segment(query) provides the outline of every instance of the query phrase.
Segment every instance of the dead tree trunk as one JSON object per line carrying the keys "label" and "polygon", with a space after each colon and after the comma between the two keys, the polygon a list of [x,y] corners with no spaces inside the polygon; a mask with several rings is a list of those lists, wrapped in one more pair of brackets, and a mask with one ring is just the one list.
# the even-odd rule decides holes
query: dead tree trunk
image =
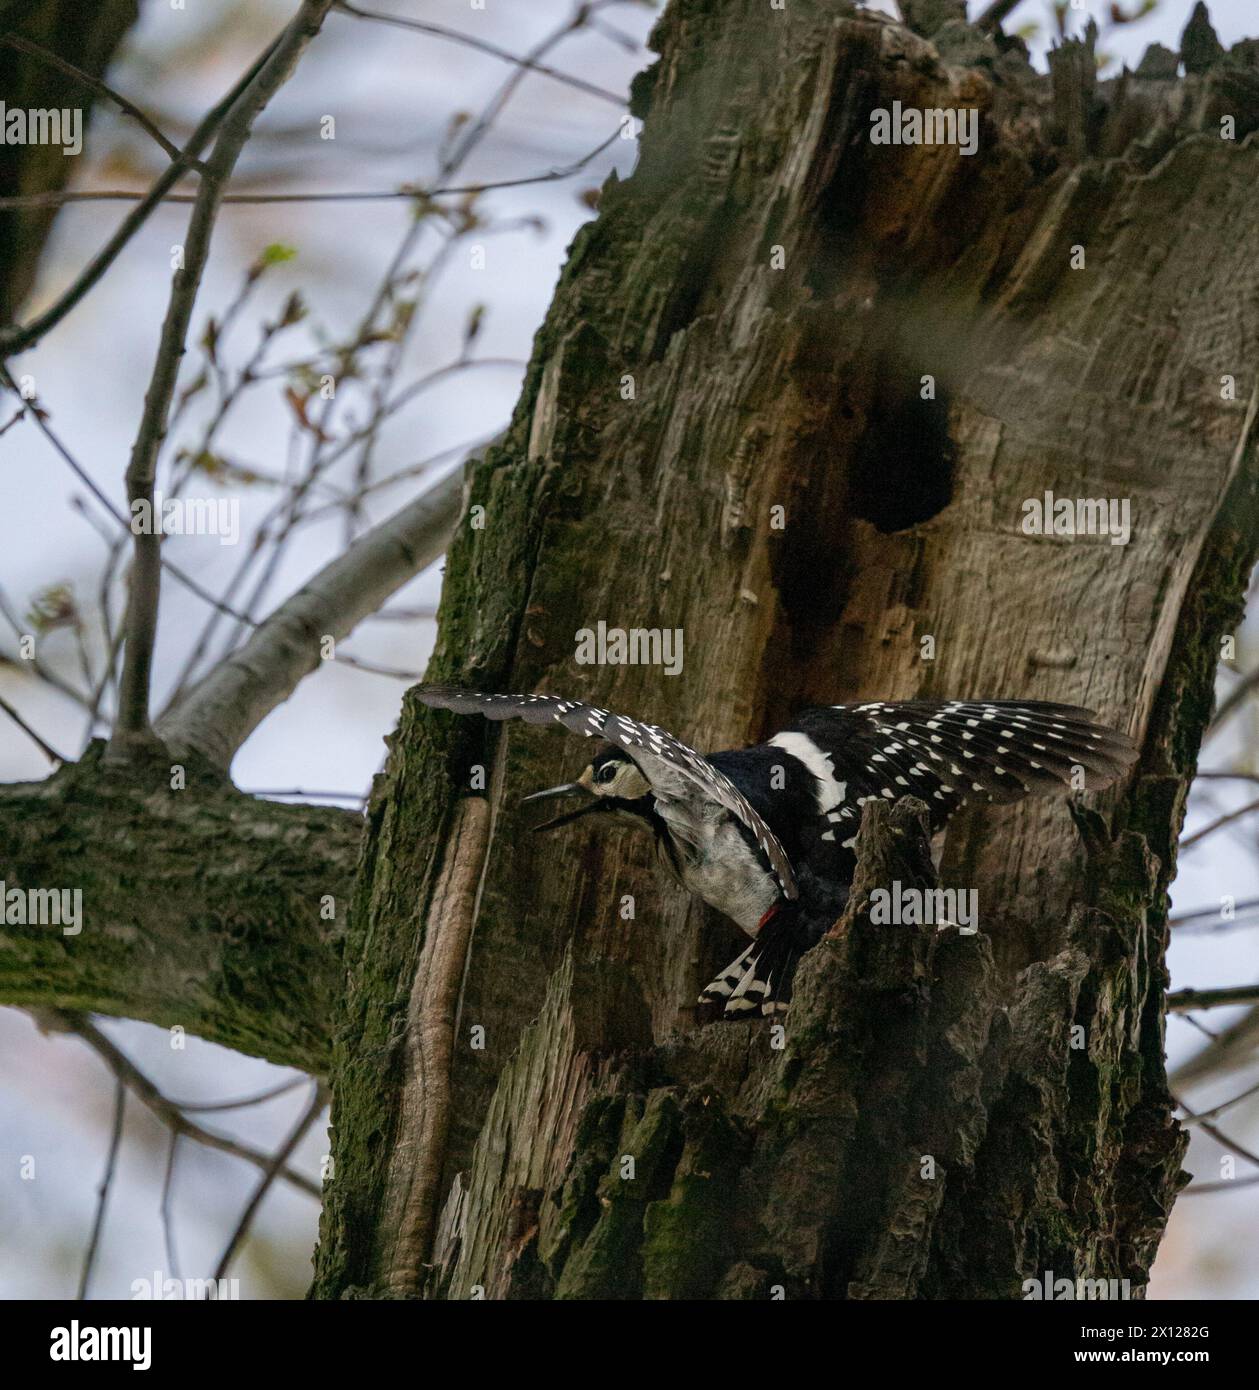
{"label": "dead tree trunk", "polygon": [[[925,695],[1056,698],[1085,704],[1144,739],[1143,761],[1128,788],[1086,810],[1052,802],[967,815],[948,835],[943,879],[980,892],[980,937],[871,925],[861,890],[931,876],[912,836],[913,805],[866,819],[861,876],[850,912],[803,966],[786,1024],[696,1025],[688,1004],[737,945],[733,931],[661,878],[637,838],[577,831],[541,852],[515,800],[576,770],[590,750],[528,729],[437,716],[409,700],[373,805],[346,950],[349,983],[333,1046],[336,1178],[329,1184],[314,1294],[447,1297],[1012,1297],[1043,1271],[1144,1282],[1183,1175],[1162,1063],[1167,889],[1187,783],[1209,709],[1219,636],[1236,619],[1254,549],[1254,353],[1246,309],[1259,278],[1259,227],[1253,217],[1259,78],[1242,51],[1193,77],[1096,83],[1088,45],[1064,48],[1038,79],[1018,47],[949,22],[932,43],[892,23],[817,0],[773,10],[760,0],[673,0],[653,39],[661,58],[635,85],[642,162],[574,243],[508,438],[472,475],[472,511],[449,556],[434,676],[493,690],[548,689],[661,722],[701,748],[762,738],[800,704]],[[597,622],[685,630],[685,673],[574,664],[574,633]],[[1023,534],[1024,502],[1044,495],[1129,501],[1131,542]],[[871,112],[901,108],[978,111],[978,147],[872,144]]]}

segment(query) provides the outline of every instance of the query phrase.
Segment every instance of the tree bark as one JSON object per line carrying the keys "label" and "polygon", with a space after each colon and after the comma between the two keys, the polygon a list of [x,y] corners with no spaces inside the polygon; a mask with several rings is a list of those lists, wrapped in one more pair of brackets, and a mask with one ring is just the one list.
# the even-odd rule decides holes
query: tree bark
{"label": "tree bark", "polygon": [[[598,219],[578,235],[536,348],[511,433],[470,478],[485,529],[463,524],[449,555],[433,677],[495,691],[545,689],[658,721],[701,748],[762,738],[801,704],[919,696],[1032,697],[1083,702],[1145,741],[1133,781],[1088,808],[1059,801],[967,813],[946,838],[944,880],[980,891],[981,936],[872,926],[861,905],[871,884],[931,879],[906,806],[867,817],[855,903],[805,964],[786,1023],[696,1024],[689,1001],[737,948],[737,933],[658,876],[639,838],[578,830],[540,855],[515,798],[573,774],[591,750],[522,729],[436,715],[409,698],[372,810],[345,952],[349,975],[333,1053],[335,1179],[327,1191],[314,1295],[465,1297],[1012,1297],[1043,1272],[1144,1282],[1183,1174],[1162,1063],[1167,895],[1184,797],[1208,711],[1219,636],[1236,618],[1254,552],[1254,379],[1246,307],[1259,264],[1252,189],[1259,167],[1254,74],[1209,72],[1183,82],[1111,82],[1063,99],[1073,63],[1036,78],[1016,48],[968,32],[974,67],[945,67],[933,46],[899,26],[837,3],[674,0],[655,31],[658,62],[634,84],[642,157],[632,179],[605,187]],[[602,619],[611,626],[683,628],[685,671],[574,664],[573,633]],[[1130,500],[1131,543],[1022,534],[1023,502],[1045,493]],[[895,103],[981,112],[979,148],[871,145],[870,111]],[[1220,110],[1237,115],[1237,141],[1219,139]]]}
{"label": "tree bark", "polygon": [[0,877],[7,890],[76,889],[82,893],[82,921],[77,934],[64,934],[57,926],[0,924],[0,1004],[87,1010],[174,1027],[273,1062],[323,1075],[330,1059],[330,1014],[343,982],[339,957],[362,826],[361,817],[327,807],[261,801],[193,772],[185,789],[172,790],[170,761],[104,772],[98,743],[79,764],[67,766],[45,782],[0,787]]}

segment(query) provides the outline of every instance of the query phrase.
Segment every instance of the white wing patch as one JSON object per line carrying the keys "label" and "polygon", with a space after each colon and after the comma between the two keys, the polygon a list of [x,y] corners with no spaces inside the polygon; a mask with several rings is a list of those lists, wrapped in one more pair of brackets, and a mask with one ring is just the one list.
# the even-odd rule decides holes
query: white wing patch
{"label": "white wing patch", "polygon": [[787,731],[775,735],[769,741],[772,746],[779,747],[805,765],[818,781],[816,796],[819,814],[831,812],[845,800],[847,789],[847,782],[840,782],[836,776],[831,754],[824,750],[806,734],[796,731]]}

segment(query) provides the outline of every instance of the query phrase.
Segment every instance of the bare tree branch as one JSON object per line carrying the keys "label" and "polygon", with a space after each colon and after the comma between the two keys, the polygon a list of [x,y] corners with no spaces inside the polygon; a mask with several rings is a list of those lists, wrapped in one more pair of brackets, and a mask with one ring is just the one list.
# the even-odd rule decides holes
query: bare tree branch
{"label": "bare tree branch", "polygon": [[[56,451],[111,517],[130,535],[128,522],[47,424],[46,413],[35,401],[23,398],[8,369],[0,361],[0,381],[22,401],[23,413],[28,414]],[[31,663],[41,678],[89,711],[89,737],[123,636],[120,630],[109,644],[110,652],[105,670],[90,698],[37,661]],[[217,613],[231,618],[240,626],[254,628],[258,625],[252,616],[213,594],[183,569],[167,559],[161,558],[162,568]],[[355,669],[413,682],[418,677],[417,673],[384,667],[341,653],[335,659],[340,663]],[[21,628],[0,592],[0,611],[20,637]],[[103,621],[108,629],[108,607],[102,597],[101,609]],[[343,499],[338,499],[336,506],[344,505]],[[108,570],[103,585],[108,584]]]}
{"label": "bare tree branch", "polygon": [[263,798],[279,799],[294,798],[306,800],[313,799],[321,799],[347,801],[361,805],[367,798],[367,794],[341,791],[311,790],[298,788],[277,790],[265,789],[242,789],[244,794]]}
{"label": "bare tree branch", "polygon": [[[288,78],[305,49],[318,32],[333,0],[306,0],[258,71],[225,115],[213,151],[203,167],[201,187],[186,236],[183,267],[176,272],[153,373],[126,476],[128,505],[144,504],[152,514],[157,458],[163,441],[191,317],[219,207],[230,175],[249,137],[255,119]],[[136,744],[150,741],[149,697],[161,578],[161,528],[154,523],[136,532],[127,619],[124,660],[111,752],[124,758]]]}
{"label": "bare tree branch", "polygon": [[[1206,1111],[1195,1113],[1187,1123],[1192,1125],[1201,1123],[1212,1119],[1259,1092],[1259,1082],[1257,1082],[1238,1094]],[[1191,1114],[1186,1107],[1181,1107],[1186,1109],[1186,1113]]]}
{"label": "bare tree branch", "polygon": [[[583,170],[622,136],[619,127],[594,148],[573,162],[541,173],[505,179],[427,188],[417,185],[404,185],[396,189],[225,194],[221,201],[225,205],[259,205],[283,203],[347,203],[433,199],[446,196],[466,196],[563,180]],[[0,197],[0,211],[24,208],[58,207],[79,202],[135,202],[140,205],[128,218],[126,225],[143,210],[140,223],[158,202],[195,204],[199,194],[165,192],[155,199],[151,193],[114,189],[110,190],[65,191]],[[0,353],[18,351],[29,345],[14,338],[15,346],[10,346],[6,335],[0,334]]]}
{"label": "bare tree branch", "polygon": [[1179,1012],[1252,1003],[1259,1001],[1259,984],[1203,990],[1188,988],[1170,993],[1167,997],[1168,1012]]}
{"label": "bare tree branch", "polygon": [[479,38],[444,26],[363,9],[340,0],[333,6],[339,11],[357,18],[375,21],[453,41],[568,85],[575,89],[622,107],[626,105],[626,97],[526,57],[521,57]]}
{"label": "bare tree branch", "polygon": [[[34,423],[57,453],[100,505],[129,536],[130,530],[128,518],[118,510],[48,424],[47,413],[36,400],[24,398],[7,367],[0,361],[0,383],[16,395],[22,403],[23,411]],[[190,575],[170,561],[162,560],[163,567],[186,588],[209,605],[240,621],[253,625],[248,616],[230,608]],[[81,703],[87,703],[84,697],[71,687],[57,686]]]}
{"label": "bare tree branch", "polygon": [[1209,728],[1209,732],[1215,732],[1230,715],[1236,709],[1252,694],[1259,682],[1259,667],[1256,667],[1237,682],[1220,703],[1213,716]]}
{"label": "bare tree branch", "polygon": [[1229,1151],[1251,1163],[1259,1166],[1259,1156],[1234,1140],[1209,1121],[1206,1115],[1197,1113],[1181,1100],[1176,1100],[1176,1103],[1194,1123]]}
{"label": "bare tree branch", "polygon": [[[232,1138],[204,1128],[188,1118],[179,1104],[169,1098],[86,1016],[74,1011],[58,1009],[31,1010],[38,1024],[46,1030],[64,1032],[77,1036],[99,1056],[120,1083],[133,1093],[144,1105],[176,1135],[189,1138],[207,1147],[241,1158],[266,1172],[270,1170],[272,1157]],[[280,1175],[293,1185],[318,1200],[322,1196],[320,1186],[295,1170],[285,1167]],[[270,1099],[288,1089],[292,1083],[287,1083],[263,1098]]]}
{"label": "bare tree branch", "polygon": [[303,1084],[306,1078],[300,1076],[248,1096],[231,1100],[210,1102],[172,1101],[181,1111],[193,1113],[221,1112],[251,1107],[266,1103],[283,1095]]}
{"label": "bare tree branch", "polygon": [[180,1138],[179,1132],[173,1129],[170,1132],[167,1160],[163,1181],[160,1203],[160,1212],[162,1220],[164,1245],[168,1270],[173,1277],[179,1278],[179,1265],[174,1236],[173,1203],[175,1168]]}
{"label": "bare tree branch", "polygon": [[[379,406],[365,431],[357,431],[332,452],[325,452],[333,404],[329,399],[313,431],[318,442],[306,473],[288,500],[287,513],[265,570],[255,583],[245,610],[251,617],[278,564],[283,547],[301,517],[300,505],[307,491],[334,460],[363,440],[370,440],[378,424]],[[339,355],[343,368],[352,361],[359,348],[374,337],[378,316],[392,304],[406,263],[423,229],[424,219],[417,217],[409,226],[356,333]],[[499,89],[478,118],[461,135],[456,147],[442,155],[436,183],[450,178],[486,134],[523,77],[525,70],[517,68]],[[579,5],[571,18],[531,50],[529,60],[535,61],[587,21],[592,7]],[[190,654],[171,701],[172,708],[183,699],[185,685],[212,636],[218,618],[213,617]],[[548,177],[561,177],[585,165],[617,137],[615,133],[567,170],[554,170]],[[245,559],[227,592],[232,597],[259,552],[256,546]],[[408,313],[401,331],[394,340],[394,357],[400,352],[407,332],[417,319]],[[236,632],[230,633],[222,659],[234,654]],[[381,669],[343,656],[337,659],[364,669]],[[413,396],[414,388],[389,406],[389,410]],[[383,672],[413,680],[412,673]],[[455,368],[473,364],[459,361]],[[425,274],[432,275],[432,264]],[[385,380],[391,375],[386,367]]]}
{"label": "bare tree branch", "polygon": [[160,146],[172,160],[178,159],[181,153],[178,147],[166,137],[151,119],[137,106],[105,83],[50,50],[19,35],[0,35],[0,44],[26,54],[67,74],[98,95],[112,102],[125,114],[137,122]]}
{"label": "bare tree branch", "polygon": [[1219,817],[1192,834],[1183,838],[1180,843],[1180,850],[1183,851],[1205,839],[1219,829],[1259,810],[1259,798]]}
{"label": "bare tree branch", "polygon": [[97,284],[122,250],[184,173],[198,167],[199,157],[226,115],[271,57],[280,41],[276,39],[255,61],[220,102],[211,109],[199,124],[182,151],[161,173],[147,193],[138,196],[138,205],[125,217],[115,233],[66,290],[47,310],[25,325],[14,325],[0,333],[0,360],[30,348],[63,319]]}
{"label": "bare tree branch", "polygon": [[9,702],[0,697],[0,707],[18,727],[22,729],[40,749],[49,760],[55,764],[66,762],[65,758],[54,749],[30,726]]}
{"label": "bare tree branch", "polygon": [[1259,908],[1259,897],[1232,903],[1229,916],[1225,917],[1223,904],[1189,911],[1169,917],[1169,926],[1185,935],[1206,932],[1219,932],[1259,924],[1254,921],[1255,908]]}
{"label": "bare tree branch", "polygon": [[1180,1196],[1199,1195],[1210,1193],[1227,1191],[1259,1185],[1259,1174],[1250,1177],[1233,1180],[1224,1180],[1193,1184],[1182,1190]]}
{"label": "bare tree branch", "polygon": [[214,1280],[223,1279],[239,1247],[243,1242],[266,1194],[301,1140],[327,1104],[329,1091],[321,1082],[315,1082],[310,1103],[296,1123],[285,1141],[273,1156],[269,1165],[245,1209],[226,1247],[213,1276]]}
{"label": "bare tree branch", "polygon": [[226,658],[159,719],[156,733],[174,753],[194,749],[225,770],[244,741],[271,711],[288,698],[301,679],[320,665],[322,637],[344,637],[408,580],[443,554],[462,507],[463,473],[458,468],[431,489],[364,535],[258,626],[246,643]]}
{"label": "bare tree branch", "polygon": [[76,1297],[80,1302],[86,1299],[99,1246],[109,1194],[115,1173],[124,1125],[126,1090],[120,1078],[116,1083],[113,1121],[105,1171],[98,1190],[98,1199],[91,1233],[82,1268]]}
{"label": "bare tree branch", "polygon": [[[36,401],[23,398],[8,368],[0,362],[0,380],[22,403],[23,410],[101,506],[129,536],[130,530],[127,519],[113,504],[47,423],[47,413]],[[259,625],[251,615],[214,594],[174,562],[162,557],[161,567],[182,585],[216,612],[234,620],[238,625],[253,629]],[[36,660],[31,663],[41,678],[88,710],[90,719],[94,723],[112,664],[112,658],[91,699]],[[417,673],[384,667],[341,653],[335,658],[337,662],[355,669],[410,681],[418,679]],[[4,616],[18,636],[22,629],[0,590],[0,615]],[[115,655],[121,640],[121,631],[111,646]],[[396,475],[380,481],[380,487],[398,480]],[[348,444],[332,457],[338,457],[348,450]],[[440,458],[456,450],[449,450],[433,457]],[[102,612],[107,619],[107,607],[102,600]],[[344,499],[338,499],[334,506],[344,506]]]}

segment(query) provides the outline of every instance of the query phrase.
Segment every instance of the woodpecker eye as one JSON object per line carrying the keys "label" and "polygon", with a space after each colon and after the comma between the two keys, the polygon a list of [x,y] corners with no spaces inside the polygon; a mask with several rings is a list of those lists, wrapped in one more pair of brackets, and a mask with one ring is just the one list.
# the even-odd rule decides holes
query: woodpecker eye
{"label": "woodpecker eye", "polygon": [[612,763],[608,763],[603,766],[596,775],[596,780],[602,784],[610,784],[614,779],[616,775],[616,765]]}

